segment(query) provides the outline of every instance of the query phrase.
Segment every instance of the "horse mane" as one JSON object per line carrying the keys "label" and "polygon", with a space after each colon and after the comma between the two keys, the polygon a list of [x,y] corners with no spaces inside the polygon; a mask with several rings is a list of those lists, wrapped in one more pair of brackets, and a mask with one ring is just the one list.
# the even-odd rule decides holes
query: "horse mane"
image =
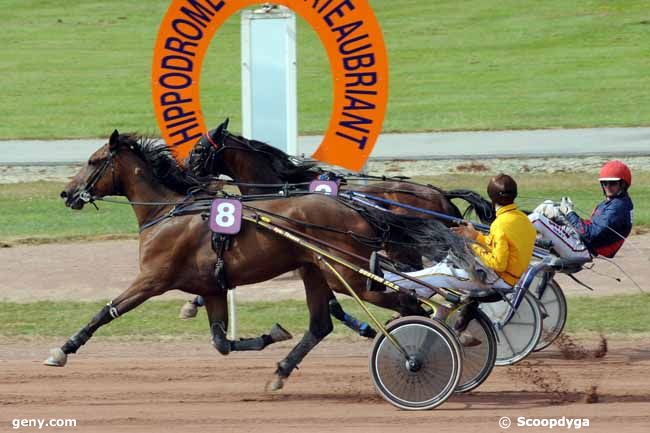
{"label": "horse mane", "polygon": [[296,157],[290,156],[281,150],[261,141],[246,138],[242,136],[238,136],[226,131],[226,138],[233,138],[237,141],[245,145],[268,163],[268,166],[282,182],[294,183],[307,182],[314,179],[323,172],[314,162],[306,162]]}
{"label": "horse mane", "polygon": [[168,146],[158,139],[152,137],[135,134],[120,134],[118,140],[120,145],[127,146],[151,168],[154,177],[164,185],[174,191],[180,194],[186,194],[189,189],[200,186],[199,182],[182,168],[173,155]]}
{"label": "horse mane", "polygon": [[222,174],[220,173],[214,173],[214,158],[215,156],[213,147],[203,136],[195,145],[190,152],[186,160],[186,164],[188,171],[191,175],[202,178]]}
{"label": "horse mane", "polygon": [[[278,149],[266,143],[230,133],[227,129],[229,119],[227,119],[216,128],[208,132],[210,139],[204,136],[199,140],[190,153],[187,166],[195,176],[204,177],[225,174],[217,172],[218,162],[217,158],[218,152],[213,143],[219,146],[230,140],[252,152],[263,162],[263,166],[254,167],[259,170],[269,170],[277,178],[278,182],[295,183],[307,182],[314,179],[324,172],[313,162],[305,162],[299,158],[293,157]],[[225,148],[237,148],[227,146]]]}

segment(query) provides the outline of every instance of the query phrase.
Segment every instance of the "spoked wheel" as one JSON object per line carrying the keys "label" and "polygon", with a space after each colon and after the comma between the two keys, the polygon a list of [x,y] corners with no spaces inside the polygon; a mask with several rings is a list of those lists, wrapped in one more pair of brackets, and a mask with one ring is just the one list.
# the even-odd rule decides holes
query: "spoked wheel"
{"label": "spoked wheel", "polygon": [[542,334],[539,341],[533,351],[539,351],[549,346],[560,334],[564,328],[567,317],[567,306],[566,299],[562,290],[559,285],[554,279],[549,280],[543,293],[540,295],[536,293],[543,316],[543,325]]}
{"label": "spoked wheel", "polygon": [[[487,315],[477,308],[469,307],[473,310],[467,313],[473,315],[465,331],[481,342],[478,346],[462,347],[463,354],[462,363],[462,371],[460,380],[455,392],[460,393],[468,392],[480,386],[488,377],[492,371],[495,364],[497,353],[497,345],[496,334],[492,323]],[[455,318],[452,316],[449,322],[451,324],[455,323]]]}
{"label": "spoked wheel", "polygon": [[438,321],[422,317],[412,316],[398,319],[390,323],[387,328],[388,332],[410,356],[406,360],[404,354],[388,339],[382,333],[376,338],[370,357],[370,371],[376,389],[387,401],[399,408],[409,410],[424,410],[431,409],[443,403],[456,390],[461,374],[461,351],[457,338],[447,326]]}
{"label": "spoked wheel", "polygon": [[[511,307],[507,302],[503,301],[491,303],[481,303],[480,308],[491,320],[496,331],[498,340],[495,366],[512,365],[523,359],[534,350],[540,338],[542,331],[542,323],[541,312],[536,299],[532,294],[526,292],[518,309],[508,323],[503,324]],[[512,295],[507,295],[508,299],[512,302]]]}

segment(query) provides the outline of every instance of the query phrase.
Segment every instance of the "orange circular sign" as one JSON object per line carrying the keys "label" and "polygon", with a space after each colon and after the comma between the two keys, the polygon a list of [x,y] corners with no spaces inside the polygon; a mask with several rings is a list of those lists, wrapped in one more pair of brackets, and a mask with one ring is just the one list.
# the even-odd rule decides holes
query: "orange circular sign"
{"label": "orange circular sign", "polygon": [[[388,61],[381,29],[367,0],[274,0],[274,4],[281,4],[293,10],[310,24],[318,35],[328,54],[334,85],[333,107],[329,125],[322,142],[313,157],[321,161],[356,171],[361,170],[379,135],[386,110],[388,89]],[[207,131],[204,121],[199,98],[199,87],[202,62],[213,35],[229,17],[241,9],[254,4],[267,3],[261,0],[173,0],[161,24],[155,46],[152,75],[152,96],[156,118],[164,139],[179,160],[187,156],[198,138]]]}

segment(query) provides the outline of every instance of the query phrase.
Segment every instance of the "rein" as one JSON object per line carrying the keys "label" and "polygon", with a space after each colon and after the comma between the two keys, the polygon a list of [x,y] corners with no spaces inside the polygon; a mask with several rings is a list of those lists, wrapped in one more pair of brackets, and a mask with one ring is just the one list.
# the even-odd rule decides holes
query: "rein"
{"label": "rein", "polygon": [[310,228],[320,230],[336,233],[349,236],[354,240],[364,245],[375,248],[381,245],[384,240],[381,238],[364,236],[348,230],[348,231],[337,229],[332,227],[315,224],[287,217],[248,205],[243,205],[242,207],[248,210],[268,215],[281,220],[302,226],[306,228]]}
{"label": "rein", "polygon": [[[119,200],[102,197],[91,196],[89,200],[125,205],[160,206],[174,206],[171,210],[163,215],[145,224],[140,228],[140,232],[168,218],[193,214],[209,210],[211,206],[212,200],[216,197],[237,197],[241,202],[254,201],[269,198],[287,198],[284,196],[275,194],[268,197],[263,195],[239,196],[233,196],[226,193],[217,194],[213,197],[198,197],[193,201],[189,201],[194,196],[187,196],[183,200],[174,202],[142,202],[126,200]],[[298,220],[287,217],[249,205],[243,205],[244,208],[255,212],[266,214],[282,220],[309,228],[332,232],[347,235],[361,243],[371,246],[377,246],[383,241],[379,238],[374,238],[357,234],[351,231],[345,231],[329,227]],[[305,191],[304,195],[311,194]]]}
{"label": "rein", "polygon": [[[276,195],[281,197],[287,191],[294,193],[300,192],[296,191],[308,186],[311,182],[289,183],[278,183],[274,184],[262,183],[252,183],[223,180],[218,180],[224,183],[224,185],[235,186],[241,186],[259,188],[266,188],[270,189],[281,188],[282,192],[273,194],[259,195],[260,196],[269,196],[269,198]],[[418,198],[425,200],[429,198],[415,192],[398,188],[390,188],[376,185],[371,187],[383,191],[403,194]],[[411,185],[424,186],[413,182],[406,182],[398,180],[385,179],[387,180],[378,179],[374,178],[368,179],[379,182],[388,181],[392,181],[413,184]],[[444,194],[444,192],[437,188],[431,185],[425,185],[438,193]],[[343,183],[341,184],[346,185],[345,181],[348,180],[347,177],[342,177]],[[354,181],[362,181],[363,178],[359,178]]]}

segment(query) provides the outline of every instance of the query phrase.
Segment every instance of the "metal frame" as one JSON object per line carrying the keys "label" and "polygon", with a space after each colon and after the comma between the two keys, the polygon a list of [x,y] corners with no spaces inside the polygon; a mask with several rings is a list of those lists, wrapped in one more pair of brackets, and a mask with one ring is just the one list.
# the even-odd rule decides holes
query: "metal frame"
{"label": "metal frame", "polygon": [[[337,257],[320,247],[299,237],[275,224],[268,216],[258,215],[254,217],[243,215],[242,219],[267,229],[317,254],[318,257],[339,280],[350,294],[359,304],[364,310],[383,335],[409,360],[408,354],[392,336],[388,332],[385,327],[372,313],[340,274],[328,261],[329,260],[348,268],[366,277],[374,280],[397,292],[404,292],[405,290],[398,285],[382,278],[344,259]],[[431,314],[434,315],[440,305],[435,302],[428,299],[417,297],[418,301],[428,306],[432,310]],[[465,306],[465,302],[461,301],[451,310],[453,311]],[[445,290],[439,288],[439,294],[445,293]]]}

